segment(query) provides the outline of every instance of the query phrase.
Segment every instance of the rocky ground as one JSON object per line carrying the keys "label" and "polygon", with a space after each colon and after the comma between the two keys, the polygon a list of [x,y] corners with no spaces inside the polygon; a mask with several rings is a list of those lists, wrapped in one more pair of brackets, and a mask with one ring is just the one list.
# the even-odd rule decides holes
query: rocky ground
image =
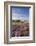
{"label": "rocky ground", "polygon": [[16,37],[14,36],[18,37],[25,36],[29,36],[29,23],[24,23],[19,25],[19,23],[16,25],[12,25],[11,36],[12,37]]}

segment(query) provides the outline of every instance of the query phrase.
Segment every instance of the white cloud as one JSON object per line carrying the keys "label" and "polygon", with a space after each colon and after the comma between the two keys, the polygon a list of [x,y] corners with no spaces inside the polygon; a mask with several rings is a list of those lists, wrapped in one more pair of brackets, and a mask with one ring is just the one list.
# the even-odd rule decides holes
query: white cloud
{"label": "white cloud", "polygon": [[[12,14],[12,20],[28,20],[28,18],[27,17],[26,18],[24,14],[17,14],[17,13],[14,13]],[[23,15],[24,15],[24,16]],[[23,17],[22,17],[23,16]]]}

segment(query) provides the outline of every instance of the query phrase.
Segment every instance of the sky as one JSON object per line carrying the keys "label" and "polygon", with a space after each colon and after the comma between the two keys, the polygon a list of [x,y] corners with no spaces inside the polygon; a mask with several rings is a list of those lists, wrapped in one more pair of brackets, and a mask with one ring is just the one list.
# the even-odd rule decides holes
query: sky
{"label": "sky", "polygon": [[29,7],[12,7],[11,11],[12,9],[12,20],[28,20],[29,18]]}

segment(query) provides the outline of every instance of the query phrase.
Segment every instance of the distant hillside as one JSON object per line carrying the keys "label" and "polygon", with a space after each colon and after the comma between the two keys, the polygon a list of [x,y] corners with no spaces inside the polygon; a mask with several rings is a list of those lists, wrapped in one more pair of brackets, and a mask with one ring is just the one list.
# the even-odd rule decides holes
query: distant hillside
{"label": "distant hillside", "polygon": [[12,20],[12,22],[30,22],[27,20]]}

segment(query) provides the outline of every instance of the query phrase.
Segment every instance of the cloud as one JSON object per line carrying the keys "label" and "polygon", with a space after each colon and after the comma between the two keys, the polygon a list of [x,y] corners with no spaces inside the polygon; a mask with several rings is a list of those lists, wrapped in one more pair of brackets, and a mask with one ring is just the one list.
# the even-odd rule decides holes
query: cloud
{"label": "cloud", "polygon": [[28,20],[28,18],[23,14],[12,13],[12,20]]}

